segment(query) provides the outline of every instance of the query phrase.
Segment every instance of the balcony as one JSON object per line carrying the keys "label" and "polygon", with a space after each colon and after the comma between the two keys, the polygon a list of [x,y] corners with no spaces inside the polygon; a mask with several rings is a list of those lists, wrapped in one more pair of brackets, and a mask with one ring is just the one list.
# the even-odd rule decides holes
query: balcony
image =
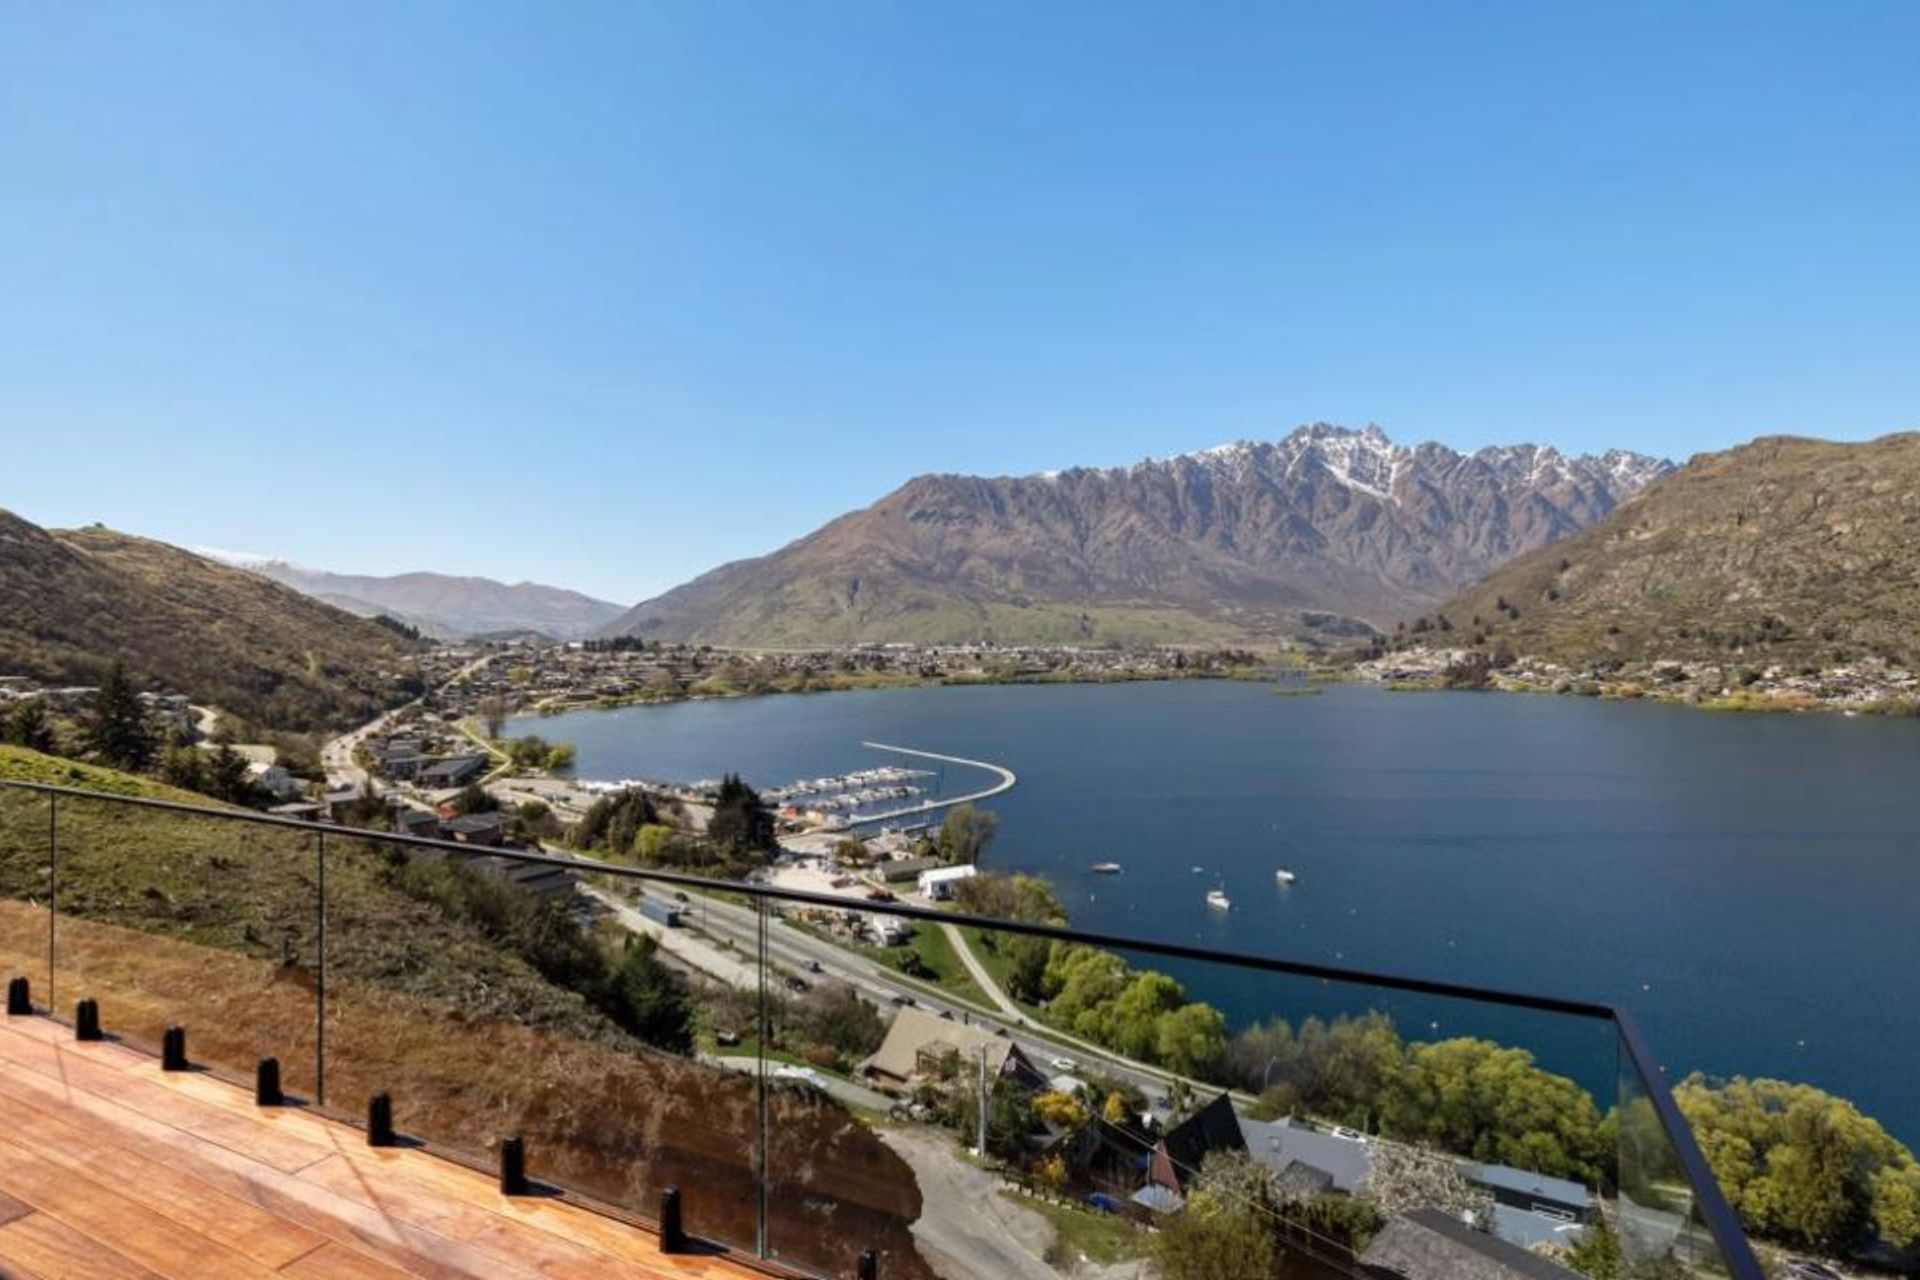
{"label": "balcony", "polygon": [[[29,784],[0,783],[0,958],[17,1010],[0,1028],[0,1096],[12,1117],[1,1149],[0,1267],[54,1275],[93,1249],[100,1274],[217,1274],[362,1275],[774,1275],[957,1280],[1090,1273],[1237,1227],[1256,1236],[1253,1269],[1422,1280],[1569,1275],[1605,1241],[1636,1274],[1709,1273],[1758,1280],[1761,1273],[1629,1015],[1604,1006],[1253,957],[909,905],[860,884],[814,893]],[[1231,1005],[1236,1038],[1201,997]]]}

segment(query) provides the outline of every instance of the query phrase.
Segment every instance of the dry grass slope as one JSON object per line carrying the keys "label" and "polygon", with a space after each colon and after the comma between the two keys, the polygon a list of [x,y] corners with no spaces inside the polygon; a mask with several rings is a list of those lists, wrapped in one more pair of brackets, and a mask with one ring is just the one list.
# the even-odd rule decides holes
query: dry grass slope
{"label": "dry grass slope", "polygon": [[364,722],[395,697],[395,678],[406,666],[415,644],[388,630],[250,573],[224,566],[174,547],[99,527],[68,531],[47,531],[0,509],[0,671],[26,674],[54,683],[93,684],[118,659],[144,687],[163,687],[221,707],[251,723],[272,728],[307,730]]}
{"label": "dry grass slope", "polygon": [[[745,1077],[649,1050],[470,926],[390,887],[385,855],[368,841],[330,839],[327,865],[328,1105],[358,1115],[373,1091],[391,1091],[402,1130],[480,1155],[499,1134],[523,1133],[534,1173],[648,1213],[666,1184],[686,1188],[690,1228],[730,1242],[753,1240],[754,1088]],[[311,1094],[316,1050],[317,868],[313,835],[62,796],[59,806],[59,941],[55,971],[48,973],[48,808],[45,796],[0,788],[0,974],[25,973],[42,994],[53,978],[62,1006],[82,995],[98,997],[111,1030],[154,1043],[169,1022],[188,1026],[195,1059],[239,1074],[267,1054],[280,1058],[290,1090]],[[884,1274],[931,1280],[908,1235],[921,1205],[911,1172],[860,1123],[822,1095],[783,1087],[771,1097],[774,1248],[808,1266],[840,1268],[867,1242],[882,1250]],[[0,748],[0,774],[178,799],[168,789],[128,777]]]}
{"label": "dry grass slope", "polygon": [[1516,653],[1574,663],[1671,659],[1830,667],[1876,656],[1909,666],[1920,663],[1920,433],[1907,433],[1854,445],[1772,436],[1735,449],[1697,457],[1588,530],[1507,564],[1442,608],[1460,640],[1482,632],[1489,647],[1504,643]]}

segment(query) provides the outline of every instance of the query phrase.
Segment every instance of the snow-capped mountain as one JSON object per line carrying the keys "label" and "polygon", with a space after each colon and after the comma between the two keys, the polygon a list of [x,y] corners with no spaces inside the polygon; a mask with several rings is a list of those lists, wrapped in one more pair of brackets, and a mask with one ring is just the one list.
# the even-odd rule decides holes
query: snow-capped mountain
{"label": "snow-capped mountain", "polygon": [[1116,468],[1079,468],[1024,477],[924,476],[766,557],[729,564],[627,612],[608,631],[722,643],[796,644],[876,640],[1088,642],[1350,632],[1362,621],[1379,626],[1443,600],[1507,559],[1578,531],[1672,468],[1670,462],[1621,451],[1571,458],[1550,447],[1526,444],[1461,453],[1434,443],[1399,446],[1377,427],[1351,429],[1316,422],[1275,441],[1246,441]]}

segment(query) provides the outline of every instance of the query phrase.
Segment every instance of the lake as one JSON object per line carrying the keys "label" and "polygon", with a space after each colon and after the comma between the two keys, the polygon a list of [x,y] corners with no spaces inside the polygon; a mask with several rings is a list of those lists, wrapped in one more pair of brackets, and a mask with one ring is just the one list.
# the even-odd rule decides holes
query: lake
{"label": "lake", "polygon": [[[1909,1085],[1920,1059],[1920,967],[1910,952],[1920,920],[1920,845],[1914,827],[1920,784],[1920,723],[1862,717],[1710,714],[1678,707],[1540,696],[1390,691],[1338,685],[1315,697],[1280,697],[1263,683],[1189,682],[906,689],[693,702],[521,720],[510,730],[577,742],[581,777],[695,779],[734,769],[759,786],[904,760],[862,748],[865,739],[994,761],[1019,774],[1019,787],[991,803],[1004,820],[987,865],[1042,873],[1057,885],[1076,926],[1144,937],[1614,1003],[1632,1009],[1673,1078],[1693,1069],[1804,1080],[1852,1098],[1911,1145],[1920,1145],[1920,1105]],[[1517,1014],[1402,999],[1382,1001],[1409,1035],[1486,1034],[1536,1049],[1543,1062],[1605,1092],[1612,1053],[1589,1033],[1528,1024]],[[1162,963],[1234,1020],[1365,1008],[1364,996],[1319,984]],[[942,781],[951,794],[982,775],[949,766]],[[1224,915],[1203,903],[1214,886],[1232,896]],[[1125,865],[1118,877],[1088,871],[1104,859]],[[1277,867],[1297,872],[1294,886],[1276,885]]]}

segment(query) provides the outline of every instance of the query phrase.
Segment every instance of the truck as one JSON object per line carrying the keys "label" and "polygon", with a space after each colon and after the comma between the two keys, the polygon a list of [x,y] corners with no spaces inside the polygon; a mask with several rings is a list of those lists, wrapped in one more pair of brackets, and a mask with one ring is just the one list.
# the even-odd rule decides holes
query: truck
{"label": "truck", "polygon": [[682,924],[683,909],[677,904],[659,898],[647,897],[640,900],[639,909],[643,917],[669,928],[677,928]]}

